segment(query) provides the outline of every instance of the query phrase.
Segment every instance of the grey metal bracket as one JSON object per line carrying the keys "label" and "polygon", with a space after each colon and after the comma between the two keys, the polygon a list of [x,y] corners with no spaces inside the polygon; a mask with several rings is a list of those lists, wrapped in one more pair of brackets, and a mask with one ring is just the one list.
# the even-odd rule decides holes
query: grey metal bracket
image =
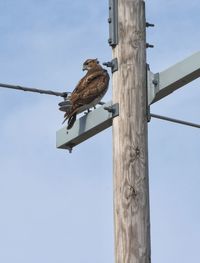
{"label": "grey metal bracket", "polygon": [[103,65],[104,65],[111,68],[112,73],[113,73],[118,70],[118,62],[117,58],[116,58],[112,59],[112,60],[108,62],[104,62]]}
{"label": "grey metal bracket", "polygon": [[159,73],[153,74],[148,68],[147,71],[147,78],[148,98],[148,105],[150,105],[172,93],[173,92],[178,89],[194,80],[200,77],[200,52],[198,52],[165,70]]}
{"label": "grey metal bracket", "polygon": [[148,105],[151,105],[153,101],[155,98],[155,97],[159,90],[159,73],[155,74],[148,69],[147,70],[147,79],[148,95]]}
{"label": "grey metal bracket", "polygon": [[57,131],[56,136],[56,147],[60,149],[67,149],[71,151],[73,147],[77,145],[91,137],[104,130],[112,125],[112,120],[119,115],[119,108],[118,104],[112,104],[112,101],[109,102],[103,105],[83,116],[76,121],[71,129],[67,130],[67,128],[65,127]]}
{"label": "grey metal bracket", "polygon": [[109,37],[108,41],[109,45],[113,47],[114,48],[118,43],[118,0],[109,0],[109,16],[108,20],[109,26]]}

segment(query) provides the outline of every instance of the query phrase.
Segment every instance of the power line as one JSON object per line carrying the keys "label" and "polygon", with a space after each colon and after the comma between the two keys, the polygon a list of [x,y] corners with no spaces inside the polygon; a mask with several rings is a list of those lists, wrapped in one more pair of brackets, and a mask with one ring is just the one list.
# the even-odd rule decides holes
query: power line
{"label": "power line", "polygon": [[[41,89],[24,87],[25,86],[7,84],[0,83],[0,87],[5,88],[13,89],[22,91],[33,92],[37,93],[50,95],[64,97],[62,98],[66,98],[70,92],[58,92],[50,90],[45,90]],[[171,122],[180,124],[197,128],[200,128],[200,125],[198,124],[193,123],[185,121],[172,118],[155,114],[150,114],[151,117],[164,120]],[[103,105],[104,103],[105,102],[100,102],[97,104]]]}
{"label": "power line", "polygon": [[[33,92],[43,94],[58,96],[65,98],[67,98],[68,94],[72,93],[70,92],[59,92],[48,90],[39,89],[33,88],[24,87],[19,85],[13,85],[0,83],[0,87],[5,88],[13,89],[23,91]],[[101,101],[97,104],[102,105],[103,105],[106,103]]]}
{"label": "power line", "polygon": [[184,125],[191,126],[196,128],[200,128],[200,125],[198,124],[193,123],[185,121],[172,118],[159,115],[155,114],[150,114],[150,116],[155,118],[165,120],[167,121],[176,123]]}
{"label": "power line", "polygon": [[70,92],[58,92],[49,90],[45,90],[33,88],[30,88],[17,85],[4,84],[0,83],[0,87],[5,88],[13,89],[18,90],[32,92],[43,94],[58,96],[65,98],[66,98],[69,93]]}

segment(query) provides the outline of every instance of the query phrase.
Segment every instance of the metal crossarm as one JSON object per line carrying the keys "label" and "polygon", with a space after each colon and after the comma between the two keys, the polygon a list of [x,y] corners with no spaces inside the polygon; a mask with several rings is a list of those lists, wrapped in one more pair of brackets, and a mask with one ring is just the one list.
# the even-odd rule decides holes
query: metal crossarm
{"label": "metal crossarm", "polygon": [[112,125],[112,119],[117,116],[119,115],[119,113],[118,104],[112,104],[112,102],[109,102],[105,104],[90,112],[77,120],[74,125],[71,129],[67,130],[67,128],[65,127],[57,131],[56,138],[56,144],[57,148],[66,149],[70,150],[75,146],[79,144],[89,138],[104,130]]}
{"label": "metal crossarm", "polygon": [[155,74],[148,70],[147,71],[148,94],[148,105],[149,105],[165,97],[176,90],[196,79],[200,76],[200,52],[198,52],[176,64],[161,72]]}

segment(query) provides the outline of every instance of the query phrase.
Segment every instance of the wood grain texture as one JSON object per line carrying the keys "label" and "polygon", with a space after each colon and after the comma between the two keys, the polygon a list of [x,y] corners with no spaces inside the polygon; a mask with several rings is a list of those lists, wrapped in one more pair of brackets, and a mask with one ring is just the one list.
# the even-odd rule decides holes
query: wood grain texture
{"label": "wood grain texture", "polygon": [[113,58],[118,57],[119,70],[113,74],[113,103],[119,103],[119,114],[121,115],[113,120],[113,158],[114,180],[114,208],[115,230],[115,263],[150,263],[150,230],[149,207],[148,159],[147,150],[147,132],[146,109],[146,52],[145,3],[141,0],[118,0],[119,24],[119,43],[113,50]]}

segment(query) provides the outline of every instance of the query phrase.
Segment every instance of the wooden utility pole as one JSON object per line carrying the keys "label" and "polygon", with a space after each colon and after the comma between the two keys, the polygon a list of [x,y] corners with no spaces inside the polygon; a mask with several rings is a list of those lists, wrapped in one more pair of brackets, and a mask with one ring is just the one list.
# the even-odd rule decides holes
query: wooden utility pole
{"label": "wooden utility pole", "polygon": [[[200,76],[200,52],[196,53],[182,61],[163,71],[155,74],[146,68],[146,26],[153,26],[153,24],[146,23],[145,16],[145,2],[142,0],[109,0],[109,43],[113,50],[113,60],[103,64],[112,68],[113,78],[113,101],[107,103],[77,120],[73,127],[66,134],[66,126],[57,132],[57,146],[58,148],[71,150],[75,146],[112,125],[113,125],[113,157],[114,179],[114,207],[115,229],[115,255],[116,263],[151,263],[150,238],[149,189],[148,172],[147,119],[147,107]],[[199,128],[199,125],[166,117],[158,115],[150,114],[154,117]],[[59,104],[64,110],[70,105],[69,100],[65,99],[65,101]],[[147,99],[147,89],[148,91],[148,102]]]}
{"label": "wooden utility pole", "polygon": [[147,118],[146,69],[146,38],[145,3],[141,0],[118,0],[118,37],[119,43],[113,50],[113,58],[118,58],[118,65],[119,69],[113,75],[113,103],[119,103],[119,116],[113,120],[113,155],[114,177],[114,207],[115,229],[115,257],[116,263],[150,263],[150,229],[149,206],[148,160],[147,147]]}

